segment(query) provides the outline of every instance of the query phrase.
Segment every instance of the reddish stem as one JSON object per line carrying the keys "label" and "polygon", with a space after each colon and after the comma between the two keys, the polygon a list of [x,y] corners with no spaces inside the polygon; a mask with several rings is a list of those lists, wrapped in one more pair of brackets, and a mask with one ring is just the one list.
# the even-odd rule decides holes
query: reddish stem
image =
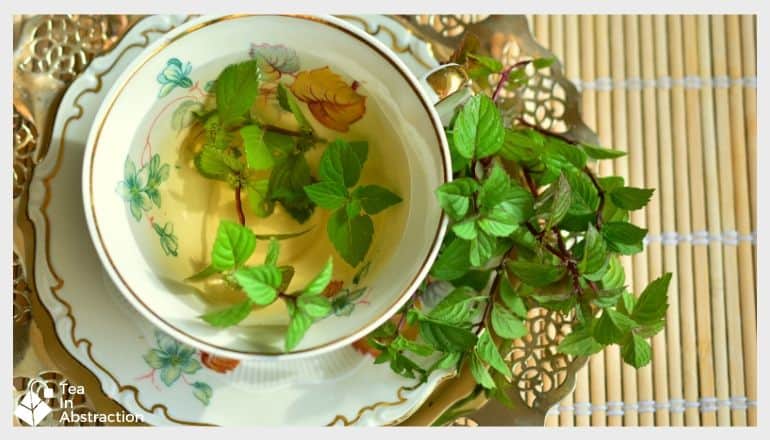
{"label": "reddish stem", "polygon": [[241,187],[239,184],[235,189],[235,204],[240,224],[245,226],[245,222],[246,222],[241,200]]}
{"label": "reddish stem", "polygon": [[493,92],[492,97],[492,101],[496,100],[502,90],[503,85],[508,82],[511,73],[514,69],[522,67],[527,65],[533,61],[531,60],[524,60],[516,63],[507,67],[501,72],[501,76]]}

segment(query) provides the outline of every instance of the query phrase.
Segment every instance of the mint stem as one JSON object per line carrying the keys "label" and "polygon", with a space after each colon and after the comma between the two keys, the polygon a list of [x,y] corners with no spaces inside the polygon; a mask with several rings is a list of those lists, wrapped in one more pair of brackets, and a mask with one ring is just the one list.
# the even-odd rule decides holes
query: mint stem
{"label": "mint stem", "polygon": [[238,216],[239,221],[242,226],[245,226],[246,221],[245,216],[242,205],[241,198],[241,185],[239,184],[235,189],[235,205]]}
{"label": "mint stem", "polygon": [[502,90],[503,85],[508,82],[511,73],[514,69],[526,66],[533,61],[531,60],[524,60],[516,63],[507,67],[501,72],[501,76],[495,88],[491,97],[493,101],[496,100]]}

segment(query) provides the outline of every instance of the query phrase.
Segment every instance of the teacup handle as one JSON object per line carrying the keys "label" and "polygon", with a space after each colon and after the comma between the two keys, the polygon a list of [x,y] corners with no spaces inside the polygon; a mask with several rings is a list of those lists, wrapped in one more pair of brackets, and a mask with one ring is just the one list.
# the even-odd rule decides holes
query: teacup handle
{"label": "teacup handle", "polygon": [[424,74],[420,79],[421,84],[433,103],[443,125],[448,126],[451,122],[458,108],[464,104],[474,93],[470,85],[470,81],[466,72],[460,65],[453,63],[449,63],[437,67]]}

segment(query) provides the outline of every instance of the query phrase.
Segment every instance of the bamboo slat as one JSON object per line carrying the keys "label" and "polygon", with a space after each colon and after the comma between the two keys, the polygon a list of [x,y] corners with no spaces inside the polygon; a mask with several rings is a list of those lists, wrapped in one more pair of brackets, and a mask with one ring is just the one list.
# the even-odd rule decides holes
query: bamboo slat
{"label": "bamboo slat", "polygon": [[[644,87],[642,93],[643,124],[644,130],[643,135],[645,187],[657,189],[646,208],[648,233],[653,236],[661,236],[661,220],[660,216],[661,202],[658,151],[658,128],[656,116],[656,98],[655,89],[651,87]],[[669,402],[666,348],[666,329],[652,338],[652,347],[653,351],[652,362],[654,389],[654,400],[661,402]],[[640,38],[641,54],[641,81],[653,81],[655,77],[655,62],[653,32],[653,25],[652,16],[644,15],[639,18],[639,30],[644,39],[638,33],[635,38]],[[646,249],[646,254],[648,258],[648,275],[650,279],[656,279],[663,274],[662,244],[658,241],[649,243]],[[664,408],[658,408],[655,413],[655,425],[660,426],[666,426],[670,425],[669,412]],[[629,26],[629,38],[632,38],[633,31]],[[644,395],[643,387],[640,383],[640,395]]]}

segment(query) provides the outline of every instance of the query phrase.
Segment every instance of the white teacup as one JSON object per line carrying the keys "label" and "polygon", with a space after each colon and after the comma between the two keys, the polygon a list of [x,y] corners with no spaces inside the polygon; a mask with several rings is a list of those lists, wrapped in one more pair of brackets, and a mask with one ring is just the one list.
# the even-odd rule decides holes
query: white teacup
{"label": "white teacup", "polygon": [[[349,24],[333,17],[228,15],[201,17],[176,29],[146,48],[118,79],[99,110],[87,142],[83,170],[83,194],[88,228],[106,271],[131,304],[151,322],[174,337],[201,350],[231,358],[297,357],[332,350],[361,338],[389,319],[410,298],[431,267],[445,232],[446,220],[434,195],[435,188],[451,179],[450,156],[440,117],[434,106],[436,99],[385,45]],[[284,354],[282,337],[286,323],[285,313],[255,313],[237,326],[218,330],[198,319],[201,314],[216,308],[182,280],[208,264],[216,219],[236,219],[230,203],[214,201],[212,210],[210,187],[223,184],[187,176],[194,171],[179,150],[189,132],[184,106],[195,108],[195,101],[206,99],[206,86],[226,65],[248,59],[253,44],[264,48],[288,74],[296,74],[295,63],[304,71],[328,66],[366,99],[366,113],[344,133],[332,130],[315,121],[310,122],[324,136],[368,140],[370,149],[363,176],[369,166],[380,170],[385,184],[402,188],[403,201],[386,223],[375,221],[374,246],[370,249],[371,271],[360,284],[368,290],[361,298],[349,298],[354,307],[315,323],[295,350]],[[302,237],[283,241],[281,264],[290,264],[313,253],[313,243]],[[153,184],[159,195],[157,204],[152,191],[133,196],[132,190],[151,187],[146,183],[151,173],[162,182]],[[291,287],[298,288],[315,273],[297,273]],[[324,219],[316,219],[317,238],[326,240]],[[251,215],[249,225],[259,232],[259,223]],[[264,250],[266,242],[259,242],[257,248]],[[335,266],[344,263],[335,255]]]}

